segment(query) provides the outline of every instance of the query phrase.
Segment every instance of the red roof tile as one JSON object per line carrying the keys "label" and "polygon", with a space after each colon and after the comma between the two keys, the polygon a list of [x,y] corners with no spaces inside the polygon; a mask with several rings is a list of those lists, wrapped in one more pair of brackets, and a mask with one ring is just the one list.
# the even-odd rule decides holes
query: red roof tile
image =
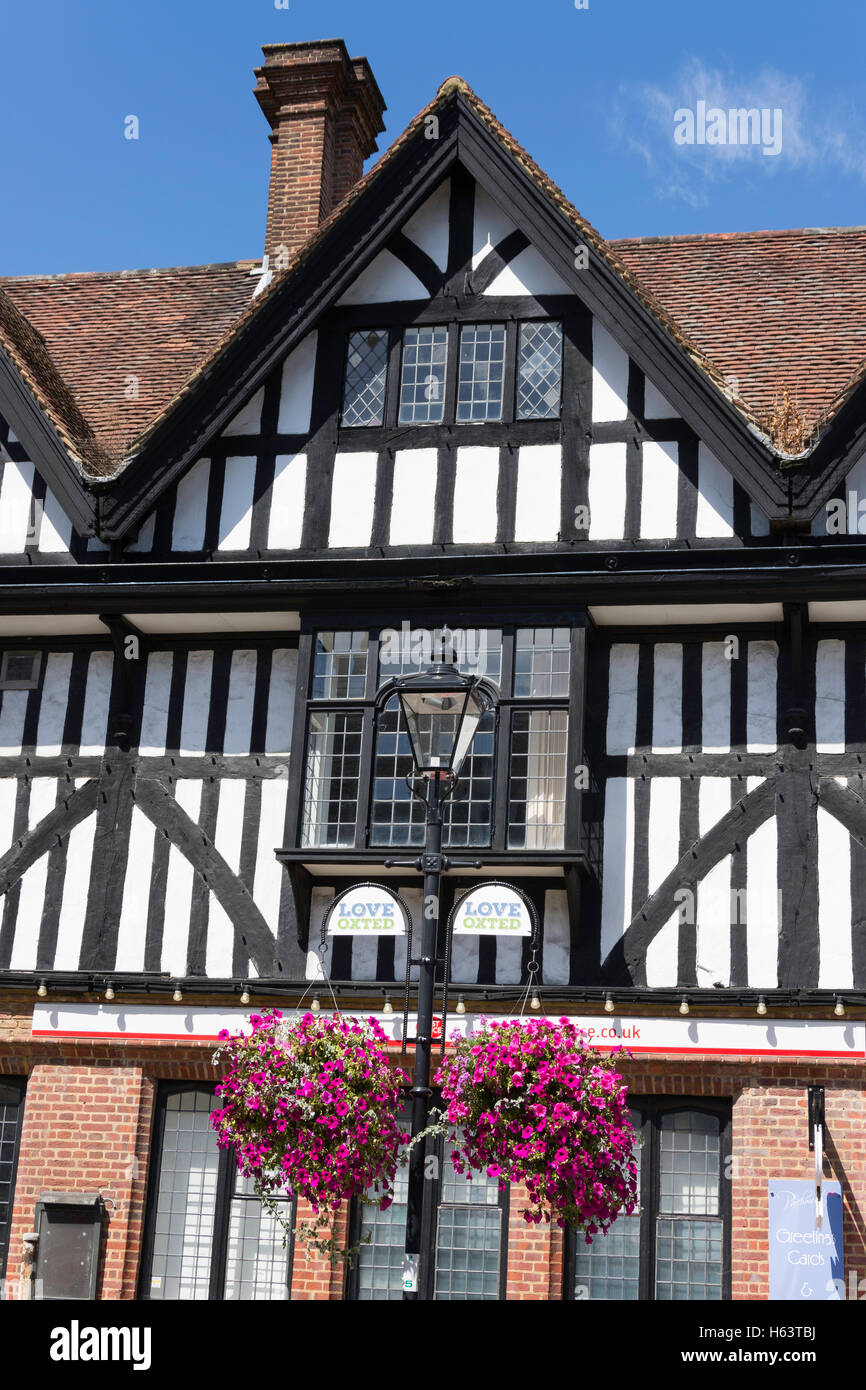
{"label": "red roof tile", "polygon": [[866,227],[813,229],[618,240],[610,243],[616,253],[722,372],[738,378],[740,398],[760,420],[782,388],[787,387],[800,409],[815,423],[830,414],[834,405],[866,363]]}
{"label": "red roof tile", "polygon": [[[256,281],[251,272],[253,261],[179,268],[0,279],[0,289],[42,337],[55,366],[67,384],[81,412],[97,439],[113,457],[118,458],[175,394],[200,361],[220,341],[249,304]],[[137,397],[130,391],[129,377],[138,377]]]}

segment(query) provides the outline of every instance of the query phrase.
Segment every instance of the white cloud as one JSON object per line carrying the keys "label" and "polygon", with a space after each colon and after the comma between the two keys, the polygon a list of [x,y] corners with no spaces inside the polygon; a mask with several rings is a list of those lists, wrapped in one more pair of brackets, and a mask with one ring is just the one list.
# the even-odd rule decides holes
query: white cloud
{"label": "white cloud", "polygon": [[[745,174],[773,176],[794,169],[825,172],[831,169],[866,180],[866,128],[861,114],[838,99],[831,108],[826,100],[816,101],[802,80],[768,67],[752,74],[723,72],[707,67],[699,58],[691,58],[665,84],[648,82],[621,88],[610,121],[613,138],[644,163],[661,196],[679,199],[697,208],[708,201],[708,186]],[[700,101],[708,113],[714,107],[724,112],[744,108],[781,112],[781,147],[777,155],[765,156],[761,144],[729,143],[679,144],[674,139],[676,112],[686,110],[697,112]]]}

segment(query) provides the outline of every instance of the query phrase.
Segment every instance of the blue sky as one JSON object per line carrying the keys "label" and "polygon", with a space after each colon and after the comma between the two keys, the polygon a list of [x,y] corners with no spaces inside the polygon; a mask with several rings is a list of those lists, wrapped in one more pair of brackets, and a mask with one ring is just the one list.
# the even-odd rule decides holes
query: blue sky
{"label": "blue sky", "polygon": [[[0,121],[0,274],[50,273],[225,261],[259,255],[263,241],[269,152],[267,125],[251,93],[261,43],[344,36],[352,55],[367,55],[389,107],[382,151],[450,73],[461,73],[606,237],[866,223],[866,97],[863,92],[866,9],[858,0],[592,0],[580,11],[573,0],[354,0],[290,0],[286,10],[269,0],[142,0],[135,5],[104,0],[40,0],[40,4],[7,5],[3,19],[3,100]],[[782,110],[782,151],[766,156],[760,146],[677,144],[673,139],[676,110],[697,110],[698,104]],[[124,139],[124,119],[134,113],[141,123],[138,141]]]}

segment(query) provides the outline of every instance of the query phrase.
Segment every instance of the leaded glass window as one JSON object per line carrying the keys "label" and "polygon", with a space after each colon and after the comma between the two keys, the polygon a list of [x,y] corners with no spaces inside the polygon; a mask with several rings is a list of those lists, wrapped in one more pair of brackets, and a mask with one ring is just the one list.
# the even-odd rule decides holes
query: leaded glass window
{"label": "leaded glass window", "polygon": [[5,1078],[0,1081],[0,1300],[4,1294],[3,1280],[6,1271],[13,1206],[18,1149],[23,1108],[24,1082]]}
{"label": "leaded glass window", "polygon": [[345,373],[342,424],[347,427],[374,426],[383,424],[388,357],[388,333],[382,330],[365,329],[352,333],[348,340]]}
{"label": "leaded glass window", "polygon": [[[436,1215],[434,1297],[436,1301],[499,1301],[505,1254],[505,1209],[497,1180],[475,1171],[471,1180],[455,1173],[450,1158],[450,1144],[437,1154],[431,1181],[436,1183]],[[367,1203],[359,1204],[360,1248],[357,1267],[349,1283],[350,1296],[363,1301],[394,1301],[402,1299],[402,1267],[406,1236],[407,1168],[400,1168],[396,1177],[394,1202],[385,1213]]]}
{"label": "leaded glass window", "polygon": [[505,326],[500,324],[466,325],[461,329],[457,411],[457,422],[479,422],[502,419],[505,348]]}
{"label": "leaded glass window", "polygon": [[357,815],[362,737],[362,715],[352,712],[316,711],[310,714],[308,733],[304,803],[303,844],[307,846],[337,846],[354,844]]}
{"label": "leaded glass window", "polygon": [[516,415],[518,420],[559,418],[561,405],[562,351],[562,328],[559,322],[530,322],[520,324],[518,359],[517,401]]}
{"label": "leaded glass window", "polygon": [[448,331],[445,327],[406,328],[404,332],[399,417],[400,423],[430,424],[442,422],[444,414]]}
{"label": "leaded glass window", "polygon": [[663,1101],[640,1100],[631,1111],[633,1126],[643,1137],[643,1147],[637,1151],[640,1209],[618,1217],[605,1236],[595,1236],[590,1246],[580,1237],[570,1237],[573,1259],[569,1296],[577,1300],[607,1300],[712,1301],[725,1297],[725,1249],[730,1231],[730,1217],[724,1213],[722,1184],[725,1126],[720,1109],[680,1108]]}
{"label": "leaded glass window", "polygon": [[514,679],[514,693],[516,697],[533,698],[564,697],[569,695],[570,657],[570,628],[529,628],[518,630],[515,636]]}
{"label": "leaded glass window", "polygon": [[368,637],[366,632],[335,631],[317,633],[315,645],[312,695],[313,699],[342,699],[363,698],[365,692]]}
{"label": "leaded glass window", "polygon": [[[156,1149],[157,1180],[153,1210],[149,1211],[143,1270],[142,1297],[153,1300],[288,1300],[291,1242],[283,1243],[283,1226],[263,1207],[250,1182],[238,1175],[233,1154],[219,1150],[210,1115],[221,1103],[208,1087],[166,1086],[160,1095]],[[290,1195],[284,1194],[276,1199],[288,1214],[293,1209]]]}
{"label": "leaded glass window", "polygon": [[567,769],[568,714],[566,710],[515,710],[512,723],[511,769],[508,840],[509,847],[536,850],[560,849],[564,842]]}

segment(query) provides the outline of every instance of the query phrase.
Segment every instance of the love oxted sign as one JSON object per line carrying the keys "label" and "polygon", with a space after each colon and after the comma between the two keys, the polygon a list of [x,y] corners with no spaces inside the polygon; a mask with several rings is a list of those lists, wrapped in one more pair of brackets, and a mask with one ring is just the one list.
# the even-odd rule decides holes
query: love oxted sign
{"label": "love oxted sign", "polygon": [[345,890],[332,900],[325,914],[324,925],[328,936],[405,936],[410,923],[408,909],[401,898],[383,885],[372,883],[362,883]]}

